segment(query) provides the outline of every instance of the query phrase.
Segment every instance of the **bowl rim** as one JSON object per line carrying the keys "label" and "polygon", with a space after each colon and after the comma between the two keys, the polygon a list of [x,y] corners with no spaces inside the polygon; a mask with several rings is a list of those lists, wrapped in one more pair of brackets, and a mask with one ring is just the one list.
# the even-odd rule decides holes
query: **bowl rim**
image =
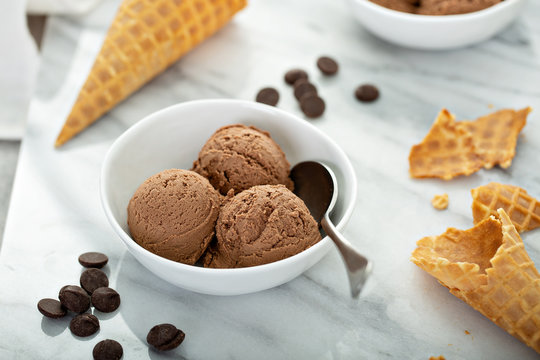
{"label": "bowl rim", "polygon": [[368,0],[351,0],[349,1],[370,8],[374,11],[384,15],[394,16],[403,20],[410,20],[422,23],[446,23],[464,21],[472,21],[482,17],[489,16],[493,13],[503,11],[508,7],[524,1],[525,0],[505,0],[484,9],[468,13],[462,14],[438,15],[434,15],[412,14],[388,8]]}
{"label": "bowl rim", "polygon": [[357,194],[357,177],[349,158],[343,150],[336,142],[317,127],[296,115],[281,109],[271,106],[247,100],[229,99],[202,99],[183,102],[169,106],[148,115],[131,126],[111,144],[104,158],[100,173],[100,200],[107,219],[113,229],[127,247],[144,257],[152,259],[157,262],[162,262],[164,266],[174,267],[185,272],[203,275],[233,274],[237,275],[271,271],[308,257],[320,248],[328,245],[331,241],[326,235],[318,243],[303,251],[287,258],[266,264],[240,268],[223,269],[209,268],[181,263],[157,255],[139,245],[120,225],[114,216],[109,204],[107,191],[108,183],[106,175],[111,169],[111,159],[117,148],[129,139],[133,134],[145,129],[164,114],[190,107],[220,105],[230,105],[245,106],[266,112],[271,111],[275,113],[280,117],[288,118],[287,121],[294,121],[310,128],[328,141],[344,159],[344,172],[350,174],[351,190],[351,205],[345,209],[342,217],[336,226],[339,230],[350,220],[356,204]]}

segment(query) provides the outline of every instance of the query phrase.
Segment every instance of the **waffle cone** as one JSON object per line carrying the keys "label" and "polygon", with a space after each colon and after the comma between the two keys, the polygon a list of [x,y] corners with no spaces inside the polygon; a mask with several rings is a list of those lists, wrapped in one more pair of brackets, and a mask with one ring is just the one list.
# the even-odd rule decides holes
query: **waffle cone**
{"label": "waffle cone", "polygon": [[409,155],[410,171],[411,176],[417,178],[436,177],[448,180],[460,175],[469,175],[477,171],[482,168],[482,159],[475,151],[475,146],[473,140],[472,134],[462,127],[458,127],[454,117],[444,108],[439,114],[433,125],[428,133],[421,143],[413,146]]}
{"label": "waffle cone", "polygon": [[438,279],[441,284],[449,288],[451,293],[464,301],[503,329],[540,353],[540,275],[526,251],[519,235],[511,220],[502,208],[497,211],[500,220],[490,217],[481,221],[473,228],[465,231],[450,229],[440,236],[428,237],[417,241],[418,248],[413,252],[411,260],[417,265]]}
{"label": "waffle cone", "polygon": [[507,185],[492,182],[492,183],[470,190],[473,198],[472,209],[475,224],[492,215],[497,216],[497,209],[502,208],[508,215],[518,232],[525,232],[540,227],[540,202],[528,194],[527,191],[517,186]]}
{"label": "waffle cone", "polygon": [[98,55],[71,111],[55,143],[56,147],[60,146],[94,122],[101,116],[158,74],[199,43],[214,33],[230,20],[232,16],[246,5],[246,0],[123,0]]}
{"label": "waffle cone", "polygon": [[499,165],[503,168],[507,168],[511,165],[515,152],[518,135],[526,123],[526,117],[533,110],[530,107],[519,110],[507,109],[501,110],[479,118],[473,121],[461,121],[457,123],[458,127],[462,127],[472,134],[476,152],[482,157],[485,169],[490,169],[495,165]]}

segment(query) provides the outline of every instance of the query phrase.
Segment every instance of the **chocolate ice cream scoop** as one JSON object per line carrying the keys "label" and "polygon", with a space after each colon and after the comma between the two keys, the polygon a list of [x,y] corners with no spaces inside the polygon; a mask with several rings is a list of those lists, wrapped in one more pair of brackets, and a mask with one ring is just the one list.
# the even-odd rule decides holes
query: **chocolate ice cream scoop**
{"label": "chocolate ice cream scoop", "polygon": [[504,0],[369,0],[372,2],[390,9],[410,13],[425,15],[449,15],[469,13],[479,11],[499,3]]}
{"label": "chocolate ice cream scoop", "polygon": [[420,5],[417,10],[416,13],[424,15],[448,15],[469,13],[485,9],[502,1],[503,0],[420,0]]}
{"label": "chocolate ice cream scoop", "polygon": [[219,212],[221,197],[207,179],[192,171],[175,169],[163,171],[148,178],[136,191],[128,205],[128,226],[133,239],[141,246],[158,255],[169,259],[187,264],[194,264],[204,252],[214,234],[214,228]]}
{"label": "chocolate ice cream scoop", "polygon": [[292,190],[293,184],[289,177],[290,165],[280,147],[270,136],[267,132],[260,130],[255,127],[249,127],[239,124],[222,127],[217,130],[204,145],[199,154],[198,158],[193,165],[193,170],[207,178],[214,187],[224,195],[232,188],[236,194],[255,185],[272,185],[283,184]]}
{"label": "chocolate ice cream scoop", "polygon": [[253,187],[238,194],[225,202],[220,213],[216,226],[217,242],[211,245],[204,257],[204,266],[216,268],[233,268],[260,265],[280,260],[294,255],[308,248],[318,242],[321,238],[318,226],[303,201],[294,194],[283,185],[263,185]]}

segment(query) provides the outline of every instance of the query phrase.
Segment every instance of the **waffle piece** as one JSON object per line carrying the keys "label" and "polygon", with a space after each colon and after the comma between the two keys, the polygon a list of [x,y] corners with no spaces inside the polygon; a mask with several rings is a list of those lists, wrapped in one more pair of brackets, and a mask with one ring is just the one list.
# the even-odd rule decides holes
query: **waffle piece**
{"label": "waffle piece", "polygon": [[486,185],[470,190],[473,198],[472,208],[474,223],[476,224],[492,215],[498,216],[496,209],[501,208],[505,210],[515,227],[520,233],[540,227],[540,202],[528,194],[526,190],[516,186],[508,185],[493,182]]}
{"label": "waffle piece", "polygon": [[60,146],[94,122],[102,115],[154,77],[203,40],[210,36],[228,22],[234,14],[246,5],[246,0],[124,0],[121,4],[88,77],[56,141],[55,146]]}
{"label": "waffle piece", "polygon": [[445,193],[441,195],[436,195],[432,198],[431,203],[434,208],[438,210],[443,210],[447,208],[449,203],[449,201],[448,194]]}
{"label": "waffle piece", "polygon": [[444,108],[440,113],[426,136],[421,143],[413,146],[409,155],[410,172],[411,176],[416,178],[437,177],[445,180],[449,180],[459,175],[469,175],[479,170],[482,166],[482,158],[476,154],[472,136],[468,131],[463,128],[456,125],[454,116]]}
{"label": "waffle piece", "polygon": [[457,123],[458,127],[462,127],[471,133],[473,137],[476,152],[484,159],[484,168],[489,169],[496,165],[500,165],[503,168],[507,168],[511,165],[515,152],[518,136],[520,132],[525,125],[527,116],[533,110],[529,107],[520,110],[504,109],[479,118],[473,121],[462,121]]}
{"label": "waffle piece", "polygon": [[448,288],[452,294],[461,299],[512,335],[540,353],[540,275],[526,251],[522,241],[510,219],[503,209],[498,209],[499,221],[492,216],[482,221],[471,229],[464,231],[449,228],[443,235],[424,238],[418,241],[418,248],[413,252],[411,261],[438,279],[440,283]]}

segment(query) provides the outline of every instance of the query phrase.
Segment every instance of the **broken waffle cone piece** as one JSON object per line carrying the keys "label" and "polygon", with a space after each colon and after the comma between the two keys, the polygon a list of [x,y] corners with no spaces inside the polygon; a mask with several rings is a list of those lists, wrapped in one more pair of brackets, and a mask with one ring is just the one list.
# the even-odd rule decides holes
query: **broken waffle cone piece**
{"label": "broken waffle cone piece", "polygon": [[158,74],[199,43],[214,33],[229,21],[233,15],[246,5],[246,0],[123,0],[107,34],[101,49],[70,113],[55,143],[56,147],[60,146],[94,122],[101,116]]}
{"label": "broken waffle cone piece", "polygon": [[497,216],[497,209],[501,208],[505,211],[516,228],[520,233],[540,227],[540,202],[528,194],[526,190],[516,186],[508,185],[493,182],[486,185],[470,190],[473,198],[472,208],[474,223],[476,224],[492,215]]}
{"label": "broken waffle cone piece", "polygon": [[471,133],[456,124],[454,116],[444,108],[439,114],[433,125],[428,133],[421,143],[413,146],[409,155],[410,171],[411,176],[416,178],[437,177],[445,180],[449,180],[460,175],[469,175],[481,169],[483,163],[481,157],[477,155]]}
{"label": "broken waffle cone piece", "polygon": [[459,175],[469,175],[477,171],[482,167],[489,169],[496,165],[506,168],[510,166],[515,155],[518,135],[526,123],[526,119],[532,109],[528,107],[520,110],[504,109],[479,118],[477,120],[456,122],[453,116],[447,110],[443,109],[421,144],[413,146],[409,155],[410,171],[411,176],[416,178],[437,177],[447,180]]}
{"label": "broken waffle cone piece", "polygon": [[526,251],[517,230],[504,210],[498,209],[498,220],[492,216],[482,221],[471,229],[463,231],[450,228],[443,235],[423,238],[417,242],[418,247],[412,254],[411,261],[438,279],[440,283],[448,288],[452,294],[464,301],[503,329],[540,353],[540,275]]}
{"label": "broken waffle cone piece", "polygon": [[458,127],[462,127],[472,134],[475,146],[475,150],[483,159],[485,168],[489,169],[496,165],[500,165],[503,168],[508,168],[511,164],[514,157],[518,136],[520,132],[525,125],[527,116],[533,110],[529,107],[520,110],[504,109],[479,118],[473,121],[461,121],[457,123]]}
{"label": "broken waffle cone piece", "polygon": [[446,287],[471,290],[487,283],[486,268],[490,267],[489,261],[501,244],[501,226],[499,221],[491,217],[472,228],[464,231],[450,227],[443,235],[426,237],[417,242],[417,248],[413,253],[412,258],[413,262],[436,278]]}

